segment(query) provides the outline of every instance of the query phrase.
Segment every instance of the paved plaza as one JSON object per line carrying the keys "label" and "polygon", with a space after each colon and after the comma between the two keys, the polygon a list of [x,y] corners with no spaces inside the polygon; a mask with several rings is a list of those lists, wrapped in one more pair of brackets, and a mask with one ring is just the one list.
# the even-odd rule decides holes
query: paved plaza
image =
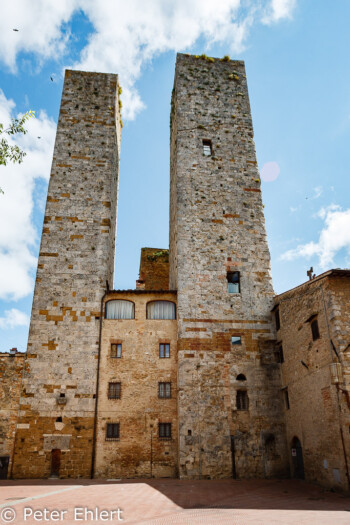
{"label": "paved plaza", "polygon": [[350,525],[350,498],[343,495],[330,492],[315,485],[296,480],[210,480],[186,481],[175,479],[148,480],[21,480],[0,482],[0,525],[4,523],[24,524],[47,523],[62,523],[66,525],[82,523],[123,523],[148,525],[237,524],[278,525],[285,524]]}

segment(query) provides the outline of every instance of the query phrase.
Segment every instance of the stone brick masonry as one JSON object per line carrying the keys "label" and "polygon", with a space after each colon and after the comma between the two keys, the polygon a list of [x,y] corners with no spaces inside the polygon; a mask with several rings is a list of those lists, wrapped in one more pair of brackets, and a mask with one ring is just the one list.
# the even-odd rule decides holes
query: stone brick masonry
{"label": "stone brick masonry", "polygon": [[[342,270],[332,270],[296,288],[277,296],[275,300],[280,320],[278,339],[283,349],[283,361],[282,368],[283,386],[288,393],[289,407],[285,406],[287,438],[292,476],[298,477],[292,450],[295,446],[295,437],[301,444],[305,478],[310,481],[316,481],[326,486],[349,490],[350,444],[350,362],[349,358],[350,310],[350,271]],[[317,322],[318,332],[314,340],[311,327],[311,322]]]}
{"label": "stone brick masonry", "polygon": [[50,474],[52,449],[61,449],[60,474],[65,477],[89,477],[91,468],[92,445],[96,383],[100,304],[108,280],[112,286],[114,265],[120,131],[117,75],[112,75],[67,71],[64,84],[40,249],[30,328],[26,366],[20,405],[20,415],[16,441],[14,477],[46,477]]}
{"label": "stone brick masonry", "polygon": [[[121,120],[117,75],[66,71],[38,263],[27,356],[1,356],[0,453],[15,458],[11,470],[15,478],[76,477],[136,477],[227,478],[302,476],[330,487],[348,489],[350,458],[350,300],[349,271],[333,270],[274,299],[245,68],[243,62],[179,54],[177,58],[171,113],[170,250],[142,248],[139,279],[135,290],[113,290],[113,277]],[[161,300],[177,302],[177,319],[146,318],[147,302]],[[135,305],[135,319],[123,318],[121,305],[116,319],[103,317],[107,300],[129,300]],[[170,397],[158,396],[158,384],[171,382]],[[109,396],[109,383],[121,383],[121,396]],[[122,344],[122,358],[112,359],[110,345]],[[170,344],[170,358],[159,358],[159,344]],[[171,437],[158,434],[158,424],[171,424]],[[312,338],[311,322],[317,319],[320,337]],[[106,436],[107,425],[113,423],[117,436]],[[272,311],[279,312],[281,327],[274,324]]]}
{"label": "stone brick masonry", "polygon": [[[175,477],[177,473],[177,450],[178,446],[177,431],[177,329],[176,320],[146,319],[146,306],[148,302],[158,300],[176,302],[176,293],[167,291],[155,293],[151,291],[136,291],[110,292],[104,301],[119,299],[131,301],[135,306],[135,319],[103,319],[97,419],[98,423],[95,477],[109,478],[158,477]],[[106,441],[106,424],[114,422],[120,424],[120,438],[116,441]],[[108,399],[108,382],[121,382],[121,399]],[[158,382],[171,382],[171,398],[158,398]],[[171,439],[161,439],[158,434],[158,423],[171,423]],[[111,358],[111,343],[121,343],[121,358]],[[160,343],[170,344],[170,358],[160,358]]]}
{"label": "stone brick masonry", "polygon": [[[14,348],[10,353],[0,353],[0,455],[4,460],[4,468],[6,461],[8,469],[6,473],[11,474],[12,468],[12,463],[14,440],[16,429],[19,406],[20,393],[24,369],[25,354],[16,351]],[[5,476],[5,467],[2,475]]]}
{"label": "stone brick masonry", "polygon": [[[279,366],[272,358],[274,334],[270,313],[273,301],[269,253],[266,238],[260,188],[244,62],[183,55],[177,57],[171,117],[170,263],[170,288],[178,289],[178,365],[179,469],[181,477],[229,477],[234,469],[237,476],[245,477],[284,474],[286,470],[284,427]],[[240,276],[240,293],[228,293],[227,272],[238,272]],[[237,389],[247,392],[249,407],[239,411],[236,403]],[[231,336],[241,336],[241,345],[231,345]],[[240,373],[246,378],[243,382],[236,378]],[[204,145],[211,147],[211,152],[204,151]]]}

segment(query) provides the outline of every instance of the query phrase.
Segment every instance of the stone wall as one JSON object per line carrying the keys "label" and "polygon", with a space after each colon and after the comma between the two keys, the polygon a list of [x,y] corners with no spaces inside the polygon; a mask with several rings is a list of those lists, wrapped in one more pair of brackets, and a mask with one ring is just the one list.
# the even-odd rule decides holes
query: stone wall
{"label": "stone wall", "polygon": [[18,413],[21,385],[24,368],[25,354],[16,351],[16,348],[10,353],[0,353],[0,456],[9,458],[8,469],[8,475],[10,475],[12,467],[12,458],[14,447],[14,442]]}
{"label": "stone wall", "polygon": [[[146,319],[146,303],[155,300],[165,300],[176,302],[176,294],[172,292],[157,293],[137,291],[110,292],[104,302],[115,299],[129,300],[135,303],[135,319],[103,320],[99,381],[98,406],[98,421],[96,449],[95,477],[177,477],[177,367],[176,320],[156,320]],[[106,424],[115,422],[120,424],[120,440],[106,441]],[[160,422],[172,424],[172,440],[158,439],[158,426]],[[121,399],[108,399],[108,382],[121,382]],[[158,398],[158,382],[171,382],[171,399]],[[159,343],[170,343],[170,358],[159,358]],[[122,344],[122,358],[111,358],[111,343]]]}
{"label": "stone wall", "polygon": [[52,449],[62,450],[59,476],[64,477],[86,477],[90,476],[96,384],[100,307],[107,281],[113,285],[120,132],[121,127],[118,99],[118,81],[115,75],[66,71],[60,111],[40,249],[31,319],[25,374],[22,391],[15,454],[14,477],[46,477],[50,475]]}
{"label": "stone wall", "polygon": [[[281,326],[278,332],[278,340],[282,344],[284,360],[282,367],[283,386],[288,392],[290,408],[285,407],[288,446],[291,475],[297,477],[292,453],[293,439],[297,438],[301,442],[305,478],[310,481],[316,481],[326,486],[348,490],[347,468],[346,461],[350,466],[350,445],[349,384],[350,368],[349,357],[350,327],[350,272],[342,271],[331,271],[298,287],[276,297]],[[311,323],[317,321],[320,338],[313,339]]]}
{"label": "stone wall", "polygon": [[145,290],[169,290],[169,249],[151,248],[142,248],[141,251],[139,282]]}
{"label": "stone wall", "polygon": [[[270,313],[273,303],[269,250],[267,245],[260,186],[244,62],[178,55],[172,100],[171,123],[170,254],[170,287],[178,289],[178,367],[179,394],[178,403],[179,431],[179,471],[181,477],[228,477],[233,475],[233,466],[238,477],[285,475],[286,463],[282,401],[280,389],[280,369],[273,352],[275,335]],[[240,293],[228,293],[227,272],[240,272]],[[246,410],[238,410],[236,404],[237,390],[246,390],[250,407]],[[232,336],[241,336],[241,345],[230,344]],[[211,154],[205,156],[204,145],[211,146]],[[236,379],[240,373],[247,378],[242,382]]]}

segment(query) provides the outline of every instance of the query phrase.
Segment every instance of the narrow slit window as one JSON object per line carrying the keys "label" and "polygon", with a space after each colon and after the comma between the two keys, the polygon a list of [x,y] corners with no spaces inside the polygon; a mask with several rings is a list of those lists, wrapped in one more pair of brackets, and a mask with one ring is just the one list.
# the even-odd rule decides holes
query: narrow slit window
{"label": "narrow slit window", "polygon": [[247,391],[243,390],[238,390],[236,396],[236,406],[237,410],[248,410],[249,403],[248,398]]}
{"label": "narrow slit window", "polygon": [[283,363],[284,361],[284,357],[283,348],[281,344],[277,349],[276,354],[277,362],[279,363]]}
{"label": "narrow slit window", "polygon": [[288,389],[285,389],[284,392],[284,399],[285,403],[285,407],[288,411],[290,409],[290,405],[289,398]]}
{"label": "narrow slit window", "polygon": [[212,144],[210,140],[203,140],[203,154],[206,156],[211,156],[212,154]]}
{"label": "narrow slit window", "polygon": [[122,344],[116,344],[112,343],[111,346],[110,358],[121,358],[122,356]]}
{"label": "narrow slit window", "polygon": [[240,272],[227,272],[228,292],[229,293],[240,293]]}
{"label": "narrow slit window", "polygon": [[311,323],[312,339],[315,340],[319,339],[320,337],[319,329],[318,324],[318,323],[317,319],[314,319]]}
{"label": "narrow slit window", "polygon": [[110,382],[108,385],[108,399],[120,399],[121,397],[121,383],[119,382]]}
{"label": "narrow slit window", "polygon": [[239,345],[243,344],[241,342],[241,336],[233,336],[232,335],[231,340],[232,345]]}
{"label": "narrow slit window", "polygon": [[107,423],[106,428],[106,440],[119,440],[120,436],[120,424],[118,423]]}
{"label": "narrow slit window", "polygon": [[278,331],[280,328],[280,318],[279,309],[278,307],[275,311],[275,316],[276,330]]}
{"label": "narrow slit window", "polygon": [[171,398],[171,383],[169,382],[159,382],[158,385],[158,397],[161,398]]}
{"label": "narrow slit window", "polygon": [[161,343],[159,346],[159,357],[162,358],[170,358],[170,344],[168,343]]}

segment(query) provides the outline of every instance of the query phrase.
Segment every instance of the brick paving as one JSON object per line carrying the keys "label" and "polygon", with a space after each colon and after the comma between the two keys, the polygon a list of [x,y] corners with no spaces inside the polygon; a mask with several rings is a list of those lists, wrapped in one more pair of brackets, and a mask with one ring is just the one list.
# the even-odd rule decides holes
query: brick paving
{"label": "brick paving", "polygon": [[[80,523],[122,523],[149,525],[206,524],[255,525],[309,524],[350,525],[350,497],[330,492],[315,485],[295,480],[219,480],[215,481],[197,480],[162,479],[157,480],[21,480],[0,482],[0,524],[9,523],[15,510],[16,516],[12,522],[17,525],[40,523],[62,523],[69,525]],[[100,513],[103,509],[110,512],[101,515],[96,519],[96,507]],[[46,514],[28,515],[33,511],[43,511],[47,509]],[[117,508],[121,509],[119,516],[122,520],[118,520]],[[109,514],[114,509],[114,515]],[[63,514],[58,512],[67,511]]]}

